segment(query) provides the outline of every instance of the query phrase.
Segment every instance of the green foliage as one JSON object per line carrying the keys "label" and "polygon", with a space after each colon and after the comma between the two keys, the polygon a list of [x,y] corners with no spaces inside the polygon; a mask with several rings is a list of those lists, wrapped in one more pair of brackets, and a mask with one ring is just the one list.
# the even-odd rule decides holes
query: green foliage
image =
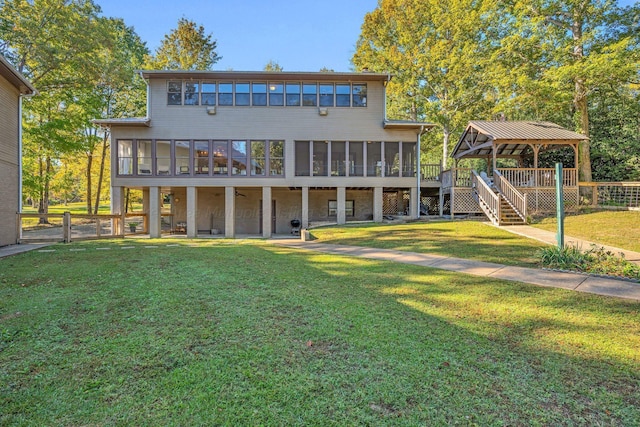
{"label": "green foliage", "polygon": [[160,47],[156,51],[153,57],[148,58],[147,67],[154,69],[181,70],[210,70],[214,64],[222,58],[216,54],[217,45],[217,41],[212,39],[212,34],[206,34],[203,25],[198,26],[195,22],[182,18],[178,22],[178,26],[165,36]]}
{"label": "green foliage", "polygon": [[640,266],[630,262],[625,259],[622,253],[618,255],[594,244],[589,250],[583,251],[578,247],[570,245],[566,245],[561,248],[554,246],[544,248],[539,251],[538,255],[541,265],[549,268],[565,270],[585,272],[595,274],[618,276],[640,280]]}
{"label": "green foliage", "polygon": [[283,70],[282,66],[276,61],[274,60],[270,60],[264,67],[264,71],[271,72],[282,72]]}
{"label": "green foliage", "polygon": [[463,130],[467,121],[488,110],[487,95],[491,90],[486,75],[491,66],[489,59],[495,47],[491,42],[491,35],[487,31],[497,11],[495,2],[470,0],[454,2],[445,2],[434,0],[381,0],[377,9],[367,14],[362,29],[352,61],[358,69],[366,68],[379,72],[389,72],[395,76],[387,86],[388,114],[390,118],[432,121],[439,125],[439,134],[442,140],[443,161],[446,161],[452,134]]}
{"label": "green foliage", "polygon": [[[145,99],[145,86],[135,75],[134,70],[140,68],[147,49],[133,30],[121,20],[101,17],[99,7],[90,0],[59,1],[55,0],[38,0],[31,2],[20,0],[0,1],[0,49],[31,80],[39,91],[38,95],[24,101],[23,140],[24,181],[23,185],[25,196],[39,201],[42,211],[47,212],[50,197],[65,199],[80,188],[84,188],[89,212],[93,194],[99,200],[108,150],[108,137],[91,124],[91,118],[120,117],[144,113]],[[100,152],[99,171],[95,174],[93,156]],[[52,183],[56,176],[67,178]],[[82,185],[76,185],[74,181],[82,181]],[[95,175],[95,183],[90,179]]]}

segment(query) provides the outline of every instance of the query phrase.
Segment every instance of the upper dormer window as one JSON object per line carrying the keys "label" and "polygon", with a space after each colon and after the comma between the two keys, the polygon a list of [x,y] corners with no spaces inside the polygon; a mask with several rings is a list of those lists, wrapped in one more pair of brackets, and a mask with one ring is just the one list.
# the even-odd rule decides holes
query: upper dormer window
{"label": "upper dormer window", "polygon": [[353,84],[352,89],[352,107],[366,107],[367,103],[367,88],[366,84]]}
{"label": "upper dormer window", "polygon": [[182,81],[168,81],[168,105],[182,105]]}
{"label": "upper dormer window", "polygon": [[167,105],[204,106],[283,106],[292,107],[307,106],[316,107],[367,107],[367,83],[308,82],[289,81],[281,82],[259,81],[223,82],[217,81],[169,80],[167,84]]}
{"label": "upper dormer window", "polygon": [[319,86],[320,86],[320,94],[319,107],[334,107],[334,85],[331,83],[327,84],[322,82]]}
{"label": "upper dormer window", "polygon": [[184,105],[199,105],[200,85],[198,82],[185,82],[185,92]]}
{"label": "upper dormer window", "polygon": [[216,105],[216,82],[202,82],[202,90],[201,97],[202,105]]}

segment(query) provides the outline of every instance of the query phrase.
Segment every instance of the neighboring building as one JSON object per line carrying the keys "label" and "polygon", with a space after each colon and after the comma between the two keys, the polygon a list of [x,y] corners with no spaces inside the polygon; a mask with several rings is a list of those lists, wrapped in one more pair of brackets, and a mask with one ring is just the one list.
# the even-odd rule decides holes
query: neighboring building
{"label": "neighboring building", "polygon": [[0,204],[0,246],[4,246],[17,243],[18,239],[18,233],[17,214],[20,210],[21,202],[21,98],[25,95],[31,95],[35,93],[35,88],[0,54]]}
{"label": "neighboring building", "polygon": [[226,236],[257,234],[267,237],[290,233],[292,220],[299,220],[303,229],[313,224],[369,220],[380,222],[386,214],[402,214],[415,218],[419,217],[419,155],[420,135],[434,126],[428,123],[388,121],[385,114],[385,87],[390,78],[387,74],[365,73],[242,72],[164,71],[141,71],[148,84],[147,118],[95,120],[98,124],[111,128],[112,154],[111,186],[113,214],[123,214],[125,188],[142,190],[150,236],[159,237],[162,231],[161,206],[166,197],[171,198],[171,224],[186,224],[187,235],[193,237],[218,231]]}

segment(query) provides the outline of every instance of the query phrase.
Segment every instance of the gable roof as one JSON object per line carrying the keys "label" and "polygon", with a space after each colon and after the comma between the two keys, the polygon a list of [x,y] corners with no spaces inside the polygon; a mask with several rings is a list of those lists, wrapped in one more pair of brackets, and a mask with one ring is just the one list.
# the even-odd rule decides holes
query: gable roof
{"label": "gable roof", "polygon": [[0,75],[4,77],[8,81],[22,94],[27,95],[32,95],[38,93],[31,83],[8,62],[4,57],[5,56],[0,55]]}
{"label": "gable roof", "polygon": [[521,155],[530,144],[557,145],[568,145],[575,144],[588,139],[585,135],[566,129],[554,123],[542,121],[471,121],[468,125],[452,152],[450,156],[457,159],[465,157],[486,157],[492,154],[493,150],[496,150],[495,157]]}

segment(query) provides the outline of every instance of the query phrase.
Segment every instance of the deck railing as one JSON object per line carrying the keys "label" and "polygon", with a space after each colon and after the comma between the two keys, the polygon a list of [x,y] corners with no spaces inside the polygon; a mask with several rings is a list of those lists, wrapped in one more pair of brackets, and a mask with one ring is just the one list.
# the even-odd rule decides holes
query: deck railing
{"label": "deck railing", "polygon": [[[496,170],[515,187],[555,187],[555,169],[551,168],[497,168]],[[562,182],[564,187],[577,187],[578,183],[577,176],[577,169],[573,168],[565,168],[563,171]]]}
{"label": "deck railing", "polygon": [[521,218],[526,221],[527,213],[527,195],[520,192],[507,180],[502,175],[498,170],[494,170],[494,184],[498,190],[500,192],[505,196],[508,201],[509,200]]}
{"label": "deck railing", "polygon": [[495,224],[499,224],[501,213],[500,201],[499,197],[490,187],[475,171],[471,171],[470,176],[471,186],[473,190],[473,195],[481,208],[492,222]]}
{"label": "deck railing", "polygon": [[421,175],[421,180],[426,181],[440,181],[440,176],[442,172],[442,168],[441,164],[422,164],[420,169]]}
{"label": "deck railing", "polygon": [[442,184],[443,188],[460,187],[471,187],[472,183],[471,179],[472,173],[472,168],[453,168],[448,170],[442,171]]}

